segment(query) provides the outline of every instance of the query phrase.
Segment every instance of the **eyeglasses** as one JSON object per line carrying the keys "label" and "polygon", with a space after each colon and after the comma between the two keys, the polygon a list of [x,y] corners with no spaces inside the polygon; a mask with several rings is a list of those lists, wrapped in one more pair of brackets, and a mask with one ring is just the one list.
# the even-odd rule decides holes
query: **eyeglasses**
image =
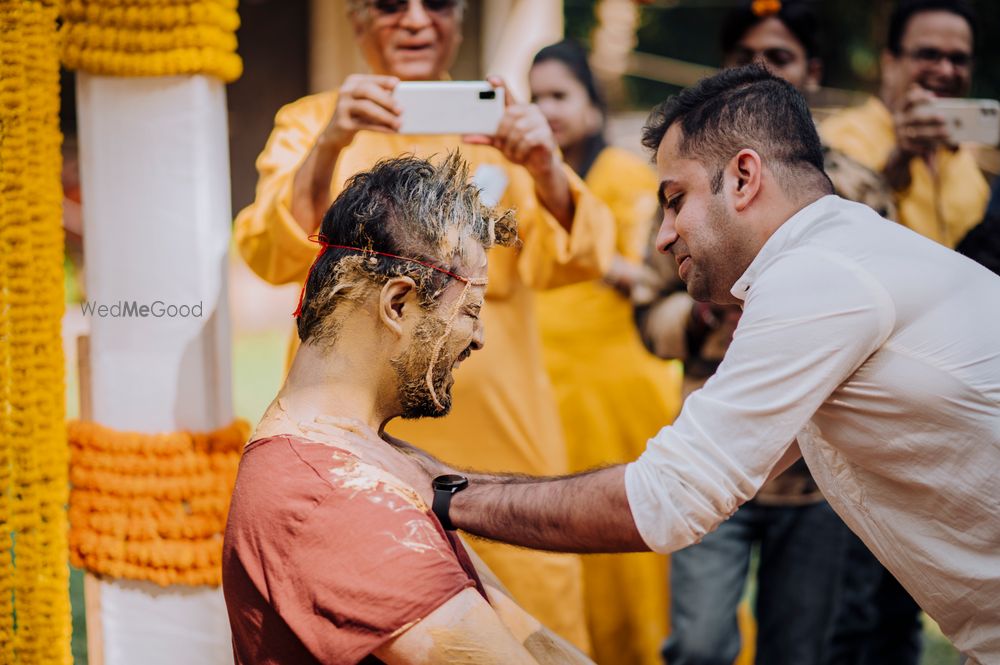
{"label": "eyeglasses", "polygon": [[796,55],[791,50],[783,48],[772,48],[756,51],[739,45],[733,52],[731,58],[732,64],[737,65],[745,65],[753,62],[760,58],[770,66],[778,68],[782,68],[787,66],[796,60]]}
{"label": "eyeglasses", "polygon": [[[381,14],[390,15],[398,14],[406,11],[410,4],[409,0],[370,0],[370,6]],[[421,4],[425,10],[435,13],[447,13],[455,9],[459,3],[459,0],[421,0]]]}
{"label": "eyeglasses", "polygon": [[925,47],[911,50],[904,53],[905,56],[923,65],[937,65],[944,60],[948,60],[955,69],[964,69],[970,67],[973,61],[973,56],[967,52],[955,51],[948,53],[932,47]]}

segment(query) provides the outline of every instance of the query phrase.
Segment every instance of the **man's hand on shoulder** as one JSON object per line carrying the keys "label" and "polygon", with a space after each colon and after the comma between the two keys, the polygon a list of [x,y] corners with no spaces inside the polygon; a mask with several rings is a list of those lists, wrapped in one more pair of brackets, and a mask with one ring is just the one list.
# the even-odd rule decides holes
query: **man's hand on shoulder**
{"label": "man's hand on shoulder", "polygon": [[380,436],[378,432],[359,420],[328,415],[320,415],[310,422],[302,422],[297,425],[303,433],[319,441],[341,447],[356,455],[364,462],[378,467],[395,476],[415,490],[428,507],[433,501],[432,479],[438,475],[456,472],[427,453],[403,441],[385,433]]}

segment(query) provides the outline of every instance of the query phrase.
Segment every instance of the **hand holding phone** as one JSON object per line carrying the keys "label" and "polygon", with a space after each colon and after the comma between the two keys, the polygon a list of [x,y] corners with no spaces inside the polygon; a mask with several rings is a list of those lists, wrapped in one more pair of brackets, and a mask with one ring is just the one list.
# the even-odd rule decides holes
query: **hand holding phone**
{"label": "hand holding phone", "polygon": [[557,170],[561,161],[555,139],[548,122],[536,104],[519,104],[509,92],[504,81],[498,77],[490,77],[487,81],[499,91],[505,90],[506,107],[502,118],[493,135],[467,136],[465,141],[469,143],[491,145],[501,152],[511,162],[525,167],[536,180],[543,179],[550,175],[553,170]]}
{"label": "hand holding phone", "polygon": [[401,122],[398,131],[404,134],[432,135],[441,134],[480,134],[491,135],[495,133],[504,114],[506,92],[503,88],[497,89],[485,81],[405,81],[398,84],[392,92],[393,101],[400,109]]}
{"label": "hand holding phone", "polygon": [[559,149],[548,123],[538,106],[534,104],[520,104],[515,101],[501,77],[489,77],[488,81],[496,90],[505,90],[505,107],[503,116],[494,135],[464,136],[466,143],[489,145],[500,151],[508,161],[523,166],[535,182],[535,190],[540,202],[565,229],[570,230],[575,210],[568,177],[564,169]]}
{"label": "hand holding phone", "polygon": [[933,93],[914,83],[907,91],[893,117],[898,150],[908,158],[913,155],[927,156],[933,153],[939,146],[948,146],[951,142],[944,119],[931,110],[929,105],[935,98]]}
{"label": "hand holding phone", "polygon": [[358,131],[365,130],[389,133],[398,131],[400,124],[400,108],[393,98],[392,92],[399,83],[399,79],[392,76],[357,74],[349,76],[339,90],[335,109],[332,117],[320,136],[320,141],[341,149],[350,144]]}
{"label": "hand holding phone", "polygon": [[926,105],[927,110],[942,119],[952,143],[975,143],[992,146],[1000,145],[1000,101],[987,99],[935,98]]}

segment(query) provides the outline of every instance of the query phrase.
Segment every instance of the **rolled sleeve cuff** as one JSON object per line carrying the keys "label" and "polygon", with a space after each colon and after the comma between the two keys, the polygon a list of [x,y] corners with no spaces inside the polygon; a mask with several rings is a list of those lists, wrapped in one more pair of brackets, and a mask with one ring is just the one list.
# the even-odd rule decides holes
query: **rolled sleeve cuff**
{"label": "rolled sleeve cuff", "polygon": [[666,554],[698,542],[737,510],[741,502],[738,497],[718,486],[714,486],[710,478],[700,478],[697,472],[690,468],[685,471],[683,467],[691,465],[683,460],[683,443],[677,440],[665,441],[672,429],[667,427],[649,441],[645,452],[634,462],[626,466],[625,476],[626,494],[636,527],[647,546],[653,551]]}
{"label": "rolled sleeve cuff", "polygon": [[673,507],[666,492],[654,490],[652,486],[655,476],[641,458],[637,461],[627,464],[625,472],[626,494],[636,528],[648,548],[653,551],[663,554],[668,554],[700,540],[695,534],[684,527],[681,517]]}

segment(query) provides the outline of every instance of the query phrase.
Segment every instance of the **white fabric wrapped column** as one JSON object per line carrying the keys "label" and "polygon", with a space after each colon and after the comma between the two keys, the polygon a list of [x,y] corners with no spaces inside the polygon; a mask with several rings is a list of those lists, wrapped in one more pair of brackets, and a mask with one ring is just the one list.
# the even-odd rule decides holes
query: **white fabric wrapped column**
{"label": "white fabric wrapped column", "polygon": [[563,2],[559,0],[483,0],[481,51],[485,74],[502,76],[520,102],[527,102],[531,98],[527,85],[527,76],[534,54],[543,47],[563,38]]}
{"label": "white fabric wrapped column", "polygon": [[[86,294],[91,307],[108,306],[105,316],[93,309],[90,325],[91,418],[115,429],[149,432],[214,429],[232,421],[229,325],[225,273],[231,226],[227,120],[224,83],[207,76],[115,78],[77,74],[81,181],[85,220]],[[212,664],[232,663],[230,634],[221,589],[202,587],[160,587],[146,582],[100,581],[100,601],[105,665]],[[135,302],[135,316],[121,312]]]}

